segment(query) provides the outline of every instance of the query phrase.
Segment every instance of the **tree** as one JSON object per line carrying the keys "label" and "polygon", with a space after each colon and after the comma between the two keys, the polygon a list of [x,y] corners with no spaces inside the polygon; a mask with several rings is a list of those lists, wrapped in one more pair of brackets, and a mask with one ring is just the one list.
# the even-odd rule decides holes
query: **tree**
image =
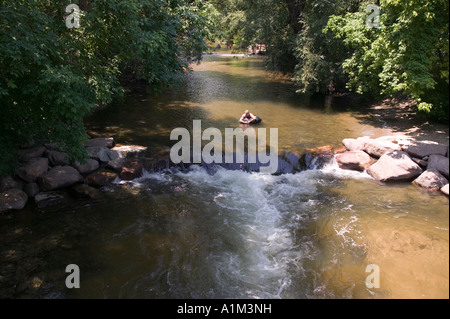
{"label": "tree", "polygon": [[293,79],[298,87],[298,92],[310,94],[317,93],[327,94],[344,90],[347,78],[342,68],[342,62],[350,55],[349,51],[345,46],[342,40],[335,37],[331,34],[322,32],[327,25],[330,16],[334,14],[338,14],[346,12],[352,12],[357,11],[360,0],[346,1],[326,1],[307,1],[305,6],[301,12],[300,20],[302,27],[296,38],[296,42],[295,53],[297,61]]}
{"label": "tree", "polygon": [[205,40],[213,33],[216,11],[210,3],[196,0],[84,0],[79,3],[82,14],[79,29],[68,29],[65,23],[65,9],[68,3],[63,0],[48,1],[44,0],[0,0],[0,154],[0,174],[10,171],[16,163],[15,149],[31,141],[38,143],[47,142],[58,142],[69,154],[71,160],[82,160],[86,155],[82,144],[86,137],[83,118],[101,104],[106,104],[123,91],[123,80],[132,78],[145,80],[156,87],[175,84],[188,68],[188,62],[199,60],[206,47]]}
{"label": "tree", "polygon": [[416,101],[419,110],[430,113],[433,117],[447,121],[449,110],[448,103],[449,69],[449,2],[442,0],[381,0],[380,5],[381,11],[380,24],[379,28],[370,28],[366,26],[367,14],[363,5],[358,12],[332,17],[329,22],[326,30],[332,31],[336,37],[343,40],[346,45],[352,52],[351,56],[345,60],[343,67],[349,78],[348,87],[359,93],[375,92],[381,96],[391,97],[398,93],[406,94]]}

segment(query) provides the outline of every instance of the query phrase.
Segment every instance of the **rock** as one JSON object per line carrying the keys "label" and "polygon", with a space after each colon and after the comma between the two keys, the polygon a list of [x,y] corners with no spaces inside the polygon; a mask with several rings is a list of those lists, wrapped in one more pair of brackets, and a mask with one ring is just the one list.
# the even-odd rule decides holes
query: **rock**
{"label": "rock", "polygon": [[0,192],[2,192],[9,189],[18,189],[22,190],[23,188],[23,182],[12,176],[3,176],[5,177],[0,177]]}
{"label": "rock", "polygon": [[57,205],[66,201],[64,195],[58,192],[52,191],[54,192],[42,192],[37,194],[34,199],[37,206],[37,208],[43,208],[51,206]]}
{"label": "rock", "polygon": [[441,192],[447,195],[448,197],[449,195],[449,184],[445,185],[445,186],[441,188]]}
{"label": "rock", "polygon": [[105,163],[107,163],[118,158],[120,158],[120,153],[118,152],[105,147],[87,147],[87,152],[90,158]]}
{"label": "rock", "polygon": [[341,169],[350,170],[361,171],[361,172],[369,168],[373,161],[373,159],[366,153],[362,151],[350,151],[352,152],[347,152],[336,156],[336,160],[338,164]]}
{"label": "rock", "polygon": [[409,145],[412,143],[414,143],[414,139],[408,136],[404,135],[398,135],[394,136],[385,136],[377,138],[376,140],[392,142],[391,143],[397,144],[401,146]]}
{"label": "rock", "polygon": [[114,138],[94,138],[84,142],[84,146],[87,147],[92,147],[111,148],[115,146]]}
{"label": "rock", "polygon": [[443,175],[448,178],[449,178],[449,160],[447,157],[439,155],[432,155],[429,157],[427,169],[435,169],[438,171]]}
{"label": "rock", "polygon": [[28,197],[26,193],[19,189],[11,189],[1,192],[0,194],[0,212],[6,211],[9,210],[19,210],[24,208],[28,200]]}
{"label": "rock", "polygon": [[70,166],[58,166],[51,169],[47,174],[42,177],[38,178],[38,183],[41,190],[46,191],[50,191],[67,187],[71,186],[76,183],[83,181],[83,178],[78,171],[74,168]]}
{"label": "rock", "polygon": [[57,151],[48,151],[47,156],[49,160],[51,166],[66,166],[70,165],[69,159],[69,155],[66,153],[61,152]]}
{"label": "rock", "polygon": [[340,147],[334,150],[334,153],[335,155],[344,153],[348,151],[346,147],[345,146],[341,146],[343,147]]}
{"label": "rock", "polygon": [[334,157],[334,154],[330,153],[323,153],[319,155],[316,153],[306,152],[308,153],[303,154],[301,158],[300,159],[300,165],[301,169],[312,170],[317,169],[321,169],[328,164],[331,163]]}
{"label": "rock", "polygon": [[365,148],[365,142],[369,139],[344,139],[342,143],[346,148],[347,150],[352,151],[363,151]]}
{"label": "rock", "polygon": [[119,158],[114,160],[113,160],[109,162],[108,163],[106,167],[111,169],[119,173],[120,173],[126,161],[126,159],[124,158]]}
{"label": "rock", "polygon": [[401,151],[401,146],[397,144],[395,144],[389,141],[378,140],[374,140],[370,139],[372,140],[366,140],[365,145],[364,151],[370,155],[374,157],[379,158],[385,154],[388,153],[395,151]]}
{"label": "rock", "polygon": [[105,185],[113,183],[117,177],[117,173],[112,172],[108,171],[99,171],[91,174],[87,177],[85,181],[88,185],[100,188],[101,187],[105,186]]}
{"label": "rock", "polygon": [[73,164],[72,166],[79,171],[79,173],[83,175],[90,174],[99,168],[99,163],[97,160],[91,159],[87,159],[85,164],[80,164],[78,161]]}
{"label": "rock", "polygon": [[28,196],[29,198],[33,198],[38,194],[40,190],[38,184],[36,183],[29,183],[24,187],[24,191]]}
{"label": "rock", "polygon": [[45,175],[48,169],[49,160],[46,158],[34,158],[23,164],[17,168],[16,173],[21,179],[27,182],[36,182],[37,179],[42,176]]}
{"label": "rock", "polygon": [[134,145],[120,145],[113,148],[111,149],[114,151],[118,152],[122,158],[129,158],[134,157],[147,151],[149,149],[146,147]]}
{"label": "rock", "polygon": [[412,158],[413,161],[423,168],[426,168],[428,166],[428,162],[425,160],[424,159]]}
{"label": "rock", "polygon": [[143,172],[143,166],[141,162],[137,160],[133,160],[135,161],[126,161],[123,166],[119,175],[122,180],[126,180],[129,181],[142,176]]}
{"label": "rock", "polygon": [[143,165],[146,171],[151,172],[160,172],[170,168],[173,164],[170,159],[170,157],[165,158],[161,158],[161,157],[156,159],[152,158],[146,158],[142,159]]}
{"label": "rock", "polygon": [[423,173],[415,180],[412,183],[428,190],[432,190],[437,191],[439,190],[448,183],[447,179],[443,176],[435,169],[428,169]]}
{"label": "rock", "polygon": [[375,179],[375,180],[383,182],[410,182],[419,176],[423,171],[405,152],[399,151],[395,151],[386,154],[381,157],[377,162],[367,169],[367,173]]}
{"label": "rock", "polygon": [[43,146],[38,146],[28,149],[20,150],[18,151],[18,155],[20,159],[26,161],[30,160],[34,158],[42,157],[44,154],[46,150],[47,149]]}
{"label": "rock", "polygon": [[71,193],[77,197],[82,198],[90,199],[94,200],[103,198],[103,193],[96,188],[90,186],[85,184],[75,184],[71,189]]}
{"label": "rock", "polygon": [[446,156],[448,146],[440,144],[434,144],[430,142],[416,142],[418,143],[413,143],[409,145],[403,146],[403,150],[413,157],[419,158],[423,158],[427,156],[433,155],[437,155]]}
{"label": "rock", "polygon": [[315,155],[329,154],[333,153],[333,148],[331,145],[328,145],[324,146],[311,149],[308,149],[305,151],[311,153]]}

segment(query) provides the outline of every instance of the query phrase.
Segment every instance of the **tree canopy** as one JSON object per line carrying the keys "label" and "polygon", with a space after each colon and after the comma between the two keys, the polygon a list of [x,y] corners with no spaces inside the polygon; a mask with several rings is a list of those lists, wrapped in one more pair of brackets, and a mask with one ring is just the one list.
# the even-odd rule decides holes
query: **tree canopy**
{"label": "tree canopy", "polygon": [[366,24],[369,17],[368,6],[375,3],[367,0],[207,0],[80,0],[76,2],[81,10],[79,28],[67,28],[67,0],[0,0],[0,166],[0,175],[15,166],[15,149],[29,142],[56,142],[63,146],[73,160],[81,159],[86,155],[82,143],[86,138],[83,118],[98,106],[110,103],[123,93],[124,84],[131,80],[145,80],[156,88],[176,84],[192,62],[199,61],[207,49],[206,40],[226,41],[242,49],[253,44],[265,44],[267,49],[266,61],[269,68],[290,72],[300,94],[326,93],[349,90],[378,97],[391,97],[397,94],[405,94],[417,102],[418,109],[440,120],[448,120],[449,108],[449,3],[445,0],[380,0],[377,4],[380,10],[379,26],[371,27]]}
{"label": "tree canopy", "polygon": [[80,28],[67,28],[65,21],[68,17],[65,11],[69,1],[59,0],[52,1],[40,0],[0,0],[0,154],[0,174],[14,167],[15,158],[14,149],[30,141],[41,142],[58,142],[70,154],[72,160],[84,158],[85,151],[81,144],[86,138],[83,118],[99,105],[108,103],[123,92],[123,80],[140,79],[158,87],[176,83],[192,61],[199,61],[206,48],[205,40],[211,36],[217,13],[210,3],[198,0],[89,0],[79,1],[80,15]]}

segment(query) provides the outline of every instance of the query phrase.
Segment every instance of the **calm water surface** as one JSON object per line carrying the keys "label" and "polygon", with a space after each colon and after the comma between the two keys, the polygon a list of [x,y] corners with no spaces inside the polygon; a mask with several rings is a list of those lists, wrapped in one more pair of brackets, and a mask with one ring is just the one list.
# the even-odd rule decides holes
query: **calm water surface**
{"label": "calm water surface", "polygon": [[[366,174],[342,171],[333,164],[323,169],[291,175],[273,176],[220,169],[213,177],[198,167],[188,173],[166,172],[146,175],[130,183],[118,183],[105,190],[105,198],[97,201],[72,200],[64,206],[39,210],[29,207],[24,211],[0,215],[0,297],[7,298],[449,298],[449,203],[447,197],[428,193],[412,185],[383,186],[371,180]],[[191,128],[193,119],[202,120],[203,128],[214,127],[220,129],[239,127],[236,120],[246,108],[265,119],[260,127],[279,128],[279,150],[296,150],[325,145],[339,146],[343,138],[365,136],[376,137],[393,133],[380,123],[358,112],[358,108],[345,102],[301,99],[285,78],[264,71],[261,59],[208,56],[179,87],[167,90],[158,95],[150,91],[133,93],[127,96],[124,102],[99,111],[87,120],[88,131],[95,136],[112,136],[120,143],[140,144],[154,149],[171,145],[169,134],[176,127]],[[81,271],[81,289],[68,290],[65,286],[67,264],[77,264]],[[380,269],[380,289],[366,288],[366,265],[377,264]]]}

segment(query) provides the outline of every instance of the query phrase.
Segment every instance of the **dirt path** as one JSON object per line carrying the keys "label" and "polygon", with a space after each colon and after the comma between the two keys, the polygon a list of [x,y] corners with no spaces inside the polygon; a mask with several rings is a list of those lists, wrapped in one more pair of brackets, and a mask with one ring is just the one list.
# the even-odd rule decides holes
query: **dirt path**
{"label": "dirt path", "polygon": [[392,130],[393,135],[404,135],[412,137],[420,141],[431,141],[449,146],[449,124],[432,123],[417,112],[410,101],[399,101],[395,99],[389,100],[370,105],[364,114],[359,115],[363,118],[371,119],[372,122],[377,122],[384,128]]}

